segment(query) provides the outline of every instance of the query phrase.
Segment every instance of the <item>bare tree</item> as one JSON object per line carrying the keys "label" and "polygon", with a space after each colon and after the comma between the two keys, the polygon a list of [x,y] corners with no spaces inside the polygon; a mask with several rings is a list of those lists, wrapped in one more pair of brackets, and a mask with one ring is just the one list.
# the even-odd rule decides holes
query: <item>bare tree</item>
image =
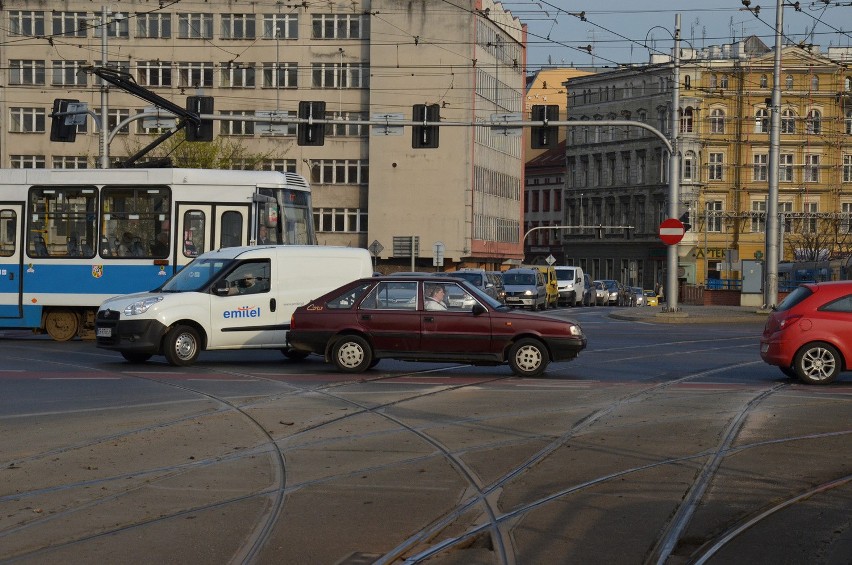
{"label": "bare tree", "polygon": [[[186,142],[184,132],[180,131],[148,154],[148,159],[170,158],[172,166],[178,167],[216,169],[239,169],[254,170],[259,169],[265,160],[281,157],[281,153],[273,150],[263,153],[253,153],[244,144],[243,139],[236,137],[218,136],[211,142]],[[139,137],[127,141],[126,146],[129,154],[135,153],[141,149],[144,138]]]}

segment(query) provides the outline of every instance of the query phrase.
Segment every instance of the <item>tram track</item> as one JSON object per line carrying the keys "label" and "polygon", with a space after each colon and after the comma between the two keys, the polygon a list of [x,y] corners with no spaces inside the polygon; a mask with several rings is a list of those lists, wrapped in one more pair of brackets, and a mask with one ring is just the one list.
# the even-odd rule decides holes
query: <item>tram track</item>
{"label": "tram track", "polygon": [[[193,418],[233,411],[243,417],[256,432],[265,427],[264,422],[252,416],[252,410],[293,396],[320,395],[349,406],[354,410],[324,418],[281,436],[269,433],[240,453],[222,453],[220,457],[160,469],[180,473],[199,465],[209,465],[259,454],[278,455],[279,480],[256,492],[186,509],[178,513],[120,527],[68,542],[79,543],[112,533],[164,522],[186,514],[249,500],[269,499],[269,507],[230,562],[249,563],[259,560],[274,528],[286,510],[286,495],[305,487],[363,473],[365,469],[392,469],[400,465],[398,461],[325,476],[297,483],[288,483],[286,453],[292,446],[281,447],[284,440],[292,442],[313,432],[369,413],[384,419],[433,448],[433,453],[409,457],[405,462],[443,457],[468,486],[471,492],[441,516],[432,516],[424,528],[411,534],[379,558],[378,563],[424,562],[445,551],[450,551],[484,533],[490,535],[496,562],[505,565],[518,561],[510,534],[512,525],[533,511],[594,486],[639,472],[689,461],[707,460],[690,489],[695,495],[687,496],[656,542],[663,550],[649,553],[648,562],[665,563],[689,520],[690,510],[702,500],[700,494],[717,475],[718,464],[729,454],[748,449],[750,445],[732,446],[732,442],[751,408],[767,397],[788,388],[788,382],[772,384],[769,389],[757,390],[739,412],[730,417],[722,439],[715,448],[675,458],[666,458],[595,477],[510,508],[501,509],[496,501],[497,493],[546,459],[571,439],[585,432],[624,406],[648,401],[661,392],[682,383],[722,374],[753,363],[731,363],[664,381],[641,385],[640,389],[612,397],[609,405],[590,411],[560,436],[540,436],[546,445],[495,480],[484,481],[464,459],[465,451],[438,439],[429,430],[429,425],[411,423],[389,411],[410,402],[467,388],[509,381],[510,377],[468,378],[466,383],[436,386],[410,394],[400,394],[389,402],[366,403],[354,400],[346,395],[351,387],[397,380],[420,372],[385,374],[312,386],[302,386],[249,372],[221,370],[217,372],[239,379],[263,380],[283,386],[285,390],[259,398],[238,402],[201,390],[198,386],[149,375],[137,375],[125,370],[118,374],[184,390],[221,404],[215,411],[186,416],[148,429],[167,428]],[[481,522],[470,524],[464,532],[443,537],[442,532],[476,508],[480,510]],[[444,425],[456,425],[461,422],[484,425],[490,416],[468,416],[445,420]],[[528,436],[487,444],[477,444],[469,450],[491,445],[511,445],[530,440]],[[830,489],[848,483],[841,478],[824,483]],[[728,534],[734,537],[749,526],[733,525]],[[790,436],[777,442],[800,440],[801,436]],[[718,536],[717,543],[726,544],[725,536]],[[522,415],[524,411],[516,410],[508,415]],[[104,436],[103,441],[112,441],[117,438]],[[824,438],[825,434],[814,434],[813,438]],[[156,476],[158,470],[150,469],[151,476]],[[86,446],[98,443],[94,437]],[[715,545],[703,550],[714,551]],[[27,555],[35,558],[40,552]],[[362,434],[351,436],[357,440]]]}

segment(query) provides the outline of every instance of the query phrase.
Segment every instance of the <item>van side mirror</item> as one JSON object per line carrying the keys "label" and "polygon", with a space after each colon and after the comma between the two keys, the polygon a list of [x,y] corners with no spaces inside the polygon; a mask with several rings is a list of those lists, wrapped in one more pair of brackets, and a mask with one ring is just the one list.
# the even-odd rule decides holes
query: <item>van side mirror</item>
{"label": "van side mirror", "polygon": [[229,288],[227,280],[222,279],[214,283],[212,290],[215,295],[219,296],[227,296],[229,293]]}

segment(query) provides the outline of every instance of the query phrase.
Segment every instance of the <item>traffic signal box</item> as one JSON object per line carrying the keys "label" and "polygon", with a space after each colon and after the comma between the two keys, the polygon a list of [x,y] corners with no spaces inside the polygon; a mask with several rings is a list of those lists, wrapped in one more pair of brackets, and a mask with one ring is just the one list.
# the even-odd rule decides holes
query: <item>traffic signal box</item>
{"label": "traffic signal box", "polygon": [[[558,142],[557,127],[553,126],[535,126],[531,128],[531,147],[534,149],[551,149],[556,147]],[[531,120],[546,122],[559,120],[559,105],[532,105],[532,111]]]}
{"label": "traffic signal box", "polygon": [[[300,146],[320,146],[324,145],[325,128],[325,123],[297,123],[297,144]],[[326,111],[326,103],[321,101],[303,101],[299,102],[298,117],[305,120],[324,120]]]}
{"label": "traffic signal box", "polygon": [[[188,121],[186,128],[186,140],[190,142],[208,142],[213,141],[213,120],[204,120],[203,118],[198,126]],[[188,96],[186,106],[187,111],[198,115],[205,114],[212,114],[214,110],[214,98],[211,96]]]}
{"label": "traffic signal box", "polygon": [[66,115],[57,116],[56,113],[63,113],[68,111],[68,105],[71,103],[78,103],[80,100],[72,99],[55,99],[53,105],[53,111],[51,117],[50,142],[74,142],[76,138],[77,128],[77,124],[70,124],[66,125]]}
{"label": "traffic signal box", "polygon": [[[439,130],[437,125],[414,125],[412,128],[412,148],[437,148],[439,144]],[[413,114],[412,121],[417,122],[440,122],[440,106],[437,104],[428,105],[422,104],[413,105]]]}

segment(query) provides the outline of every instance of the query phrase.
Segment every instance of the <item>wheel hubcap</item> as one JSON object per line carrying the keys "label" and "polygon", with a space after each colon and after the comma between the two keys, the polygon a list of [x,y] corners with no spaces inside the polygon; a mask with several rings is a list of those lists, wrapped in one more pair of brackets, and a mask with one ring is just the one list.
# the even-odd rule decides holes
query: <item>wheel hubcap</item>
{"label": "wheel hubcap", "polygon": [[348,342],[341,347],[338,352],[338,359],[341,364],[346,367],[352,368],[356,367],[363,362],[364,356],[364,351],[359,345],[351,342]]}
{"label": "wheel hubcap", "polygon": [[811,378],[817,380],[822,380],[829,377],[835,371],[835,361],[832,355],[826,350],[822,348],[818,348],[808,352],[803,358],[802,365],[805,373]]}
{"label": "wheel hubcap", "polygon": [[189,334],[182,334],[176,339],[175,348],[176,354],[183,360],[191,358],[195,351],[196,345],[194,339]]}
{"label": "wheel hubcap", "polygon": [[526,371],[533,371],[537,369],[541,363],[542,360],[540,351],[535,347],[527,346],[518,350],[516,357],[517,366]]}

